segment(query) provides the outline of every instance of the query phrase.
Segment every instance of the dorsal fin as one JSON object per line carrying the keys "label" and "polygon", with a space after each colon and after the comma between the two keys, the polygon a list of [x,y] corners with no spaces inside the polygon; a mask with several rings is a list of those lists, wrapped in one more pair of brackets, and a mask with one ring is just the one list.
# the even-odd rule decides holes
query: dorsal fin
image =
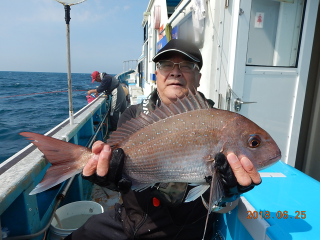
{"label": "dorsal fin", "polygon": [[188,95],[180,99],[178,97],[176,102],[173,102],[167,106],[162,103],[160,107],[156,107],[154,111],[150,112],[148,115],[142,112],[137,118],[133,118],[125,123],[114,132],[111,135],[107,142],[110,145],[116,147],[121,143],[125,141],[134,133],[138,131],[146,126],[150,125],[164,119],[186,112],[193,111],[201,109],[206,109],[210,108],[209,104],[201,97],[199,93],[195,90],[195,95],[189,90]]}

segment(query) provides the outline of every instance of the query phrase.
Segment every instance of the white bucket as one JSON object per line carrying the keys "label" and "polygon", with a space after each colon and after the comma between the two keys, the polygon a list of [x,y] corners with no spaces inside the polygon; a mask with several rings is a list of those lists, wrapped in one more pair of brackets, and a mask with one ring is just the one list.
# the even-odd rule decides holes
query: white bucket
{"label": "white bucket", "polygon": [[[95,202],[91,201],[79,201],[73,202],[68,204],[61,207],[56,210],[56,215],[53,219],[50,226],[50,231],[49,240],[60,240],[72,233],[75,230],[83,225],[92,215],[99,214],[104,212],[103,207],[99,204]],[[62,225],[60,227],[59,221]]]}

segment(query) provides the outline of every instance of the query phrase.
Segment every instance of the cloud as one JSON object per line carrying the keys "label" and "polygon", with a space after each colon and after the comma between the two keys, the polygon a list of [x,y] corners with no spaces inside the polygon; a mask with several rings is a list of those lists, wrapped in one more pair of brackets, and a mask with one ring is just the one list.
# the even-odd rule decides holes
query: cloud
{"label": "cloud", "polygon": [[125,7],[124,5],[124,10],[127,10],[132,7],[127,5]]}

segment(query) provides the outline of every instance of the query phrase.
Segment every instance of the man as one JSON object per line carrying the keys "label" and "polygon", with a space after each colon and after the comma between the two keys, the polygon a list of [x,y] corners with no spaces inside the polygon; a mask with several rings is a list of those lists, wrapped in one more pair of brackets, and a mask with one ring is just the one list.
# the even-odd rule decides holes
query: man
{"label": "man", "polygon": [[110,129],[111,131],[115,131],[117,127],[117,124],[119,119],[120,113],[123,113],[127,106],[126,97],[124,90],[117,79],[110,75],[105,73],[106,72],[100,73],[98,71],[94,71],[91,76],[92,78],[92,83],[95,81],[101,83],[99,87],[96,89],[89,90],[87,93],[89,95],[93,93],[96,95],[104,91],[106,95],[111,95],[112,99],[110,111]]}
{"label": "man", "polygon": [[[90,239],[94,240],[107,239],[116,239],[120,240],[131,239],[157,239],[162,240],[177,239],[202,239],[207,212],[205,205],[208,198],[207,192],[197,199],[188,203],[183,203],[185,194],[191,187],[186,183],[179,183],[179,188],[173,188],[177,183],[169,183],[165,186],[158,184],[152,188],[148,188],[140,192],[132,191],[126,179],[114,181],[114,175],[121,173],[123,162],[123,153],[118,149],[111,152],[110,146],[98,140],[91,148],[95,156],[91,158],[83,170],[83,177],[100,185],[122,192],[123,205],[115,205],[115,211],[108,211],[90,218],[87,222],[65,240],[75,240]],[[161,104],[169,104],[189,93],[189,89],[193,91],[199,86],[201,77],[202,57],[198,48],[193,44],[183,40],[173,39],[152,59],[158,64],[155,73],[157,77],[157,88],[144,104],[130,106],[119,119],[118,127],[126,121],[134,118],[142,112],[147,113]],[[237,204],[229,204],[239,197],[240,193],[250,190],[262,182],[259,174],[249,159],[244,157],[239,160],[233,153],[229,153],[227,158],[222,154],[217,154],[215,159],[223,164],[217,167],[223,180],[226,194],[223,202],[218,205],[210,215],[205,239],[211,239],[219,236],[214,226],[218,226],[218,220],[221,215],[217,212],[224,213],[234,208]],[[167,196],[172,196],[172,189],[177,192],[177,197],[167,198]],[[236,189],[236,193],[231,192]]]}

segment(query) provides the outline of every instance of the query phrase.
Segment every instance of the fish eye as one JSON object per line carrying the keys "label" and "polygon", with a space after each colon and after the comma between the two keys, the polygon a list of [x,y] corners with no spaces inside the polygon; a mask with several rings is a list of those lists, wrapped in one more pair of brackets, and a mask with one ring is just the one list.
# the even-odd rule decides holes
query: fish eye
{"label": "fish eye", "polygon": [[250,148],[256,148],[260,146],[261,140],[256,134],[255,136],[251,136],[248,141],[248,144]]}

